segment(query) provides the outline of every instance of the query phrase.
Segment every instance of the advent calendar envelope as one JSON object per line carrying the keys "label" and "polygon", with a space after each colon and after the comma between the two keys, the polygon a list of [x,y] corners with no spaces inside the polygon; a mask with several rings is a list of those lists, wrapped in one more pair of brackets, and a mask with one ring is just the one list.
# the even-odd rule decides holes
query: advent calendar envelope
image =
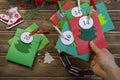
{"label": "advent calendar envelope", "polygon": [[[59,24],[58,22],[59,20],[57,16],[57,14],[58,10],[57,12],[53,14],[50,18],[50,19],[57,27]],[[67,2],[62,6],[63,10],[67,10],[72,8],[72,5],[68,2]]]}
{"label": "advent calendar envelope", "polygon": [[[45,47],[49,42],[49,41],[45,35],[43,33],[42,37],[43,35],[43,38],[38,49],[38,51],[39,51]],[[29,32],[31,32],[37,28],[38,28],[38,25],[35,23],[34,22],[31,26],[26,29],[25,30]],[[13,38],[11,38],[8,42],[9,45],[11,45],[13,41]]]}
{"label": "advent calendar envelope", "polygon": [[69,23],[70,23],[71,30],[73,33],[73,34],[75,41],[78,53],[79,54],[83,54],[89,52],[91,52],[91,50],[89,46],[89,41],[93,40],[94,43],[100,48],[106,48],[107,44],[106,46],[106,43],[102,30],[97,14],[98,13],[93,12],[91,17],[88,21],[88,19],[86,15],[82,15],[84,16],[69,19]]}
{"label": "advent calendar envelope", "polygon": [[107,32],[114,29],[115,27],[113,24],[113,23],[109,15],[106,7],[104,3],[105,2],[102,2],[96,5],[96,6],[98,10],[98,15],[102,28],[103,32]]}
{"label": "advent calendar envelope", "polygon": [[[56,44],[55,48],[59,50],[67,53],[68,54],[73,55],[73,56],[83,60],[88,61],[90,56],[90,53],[82,54],[83,55],[78,55],[76,47],[74,45],[74,40],[71,44],[67,45],[63,43],[62,44],[61,38],[59,38]],[[68,31],[71,31],[69,26],[68,22],[65,22],[64,26],[62,30],[63,34],[64,33]]]}
{"label": "advent calendar envelope", "polygon": [[13,39],[13,41],[8,51],[6,58],[8,60],[16,63],[30,67],[32,67],[33,62],[36,54],[38,50],[39,44],[42,38],[42,36],[37,34],[31,35],[33,36],[28,37],[29,34],[27,33],[30,33],[25,30],[20,29],[18,28]]}

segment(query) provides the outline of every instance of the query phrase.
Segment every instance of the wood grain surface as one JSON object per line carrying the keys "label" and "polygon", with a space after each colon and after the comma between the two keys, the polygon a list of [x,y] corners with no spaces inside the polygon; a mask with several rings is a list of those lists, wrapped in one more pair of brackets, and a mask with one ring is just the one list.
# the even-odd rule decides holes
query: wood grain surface
{"label": "wood grain surface", "polygon": [[[97,77],[78,77],[71,75],[67,72],[63,66],[63,65],[60,60],[59,53],[58,55],[57,51],[54,46],[55,46],[55,42],[57,41],[58,37],[59,34],[56,31],[52,26],[53,25],[50,21],[49,18],[55,13],[58,8],[57,5],[54,5],[50,6],[44,6],[34,18],[33,20],[25,20],[25,22],[10,30],[5,30],[6,24],[0,22],[0,80],[102,80]],[[48,34],[46,35],[50,41],[50,44],[44,48],[44,49],[39,52],[42,55],[40,56],[36,56],[35,61],[32,68],[28,68],[17,64],[6,61],[5,57],[8,51],[9,46],[7,42],[11,37],[13,37],[15,32],[17,28],[21,28],[24,29],[31,25],[33,23],[37,23],[42,29],[46,29],[50,30],[50,34]],[[116,62],[120,67],[120,0],[95,0],[95,3],[98,3],[104,1],[106,4],[109,13],[115,26],[115,30],[113,30],[107,33],[105,33],[105,37],[107,41],[108,47],[108,49],[112,52],[115,57],[116,61]],[[15,6],[19,6],[17,4],[17,0],[0,0],[0,14],[2,13],[6,13],[6,10],[8,10],[8,6],[11,4]],[[76,58],[72,56],[69,56],[70,60],[72,64],[73,65],[83,69],[89,69],[89,63]],[[51,53],[51,54],[55,59],[55,61],[50,64],[44,64],[43,61],[45,51],[47,51]],[[28,5],[28,8],[26,9],[19,7],[19,12],[21,13],[22,17],[25,17],[27,13],[31,10]],[[77,0],[63,0],[62,3],[62,4],[68,1],[73,5],[75,6]],[[81,0],[81,3],[85,2],[89,2],[89,0]],[[40,61],[42,62],[39,62]]]}

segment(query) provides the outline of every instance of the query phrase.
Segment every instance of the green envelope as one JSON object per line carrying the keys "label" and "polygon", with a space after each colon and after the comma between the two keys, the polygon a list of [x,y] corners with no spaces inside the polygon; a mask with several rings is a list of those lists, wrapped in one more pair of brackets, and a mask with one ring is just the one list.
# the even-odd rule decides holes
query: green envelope
{"label": "green envelope", "polygon": [[[66,53],[78,58],[84,60],[84,61],[88,61],[90,57],[90,53],[82,54],[83,55],[78,55],[77,50],[74,44],[74,41],[73,43],[69,45],[65,45],[62,43],[60,38],[59,38],[56,44],[55,48],[61,51],[66,52]],[[67,31],[71,31],[69,25],[67,21],[66,21],[62,30],[62,32]]]}
{"label": "green envelope", "polygon": [[[49,41],[45,35],[43,33],[43,38],[38,49],[38,51],[39,51],[44,48],[48,43],[49,45]],[[38,25],[35,23],[34,22],[31,26],[26,29],[25,30],[29,32],[31,32],[37,28],[38,28]],[[8,42],[9,45],[11,45],[13,41],[13,38],[11,38]]]}
{"label": "green envelope", "polygon": [[38,50],[40,43],[40,42],[42,39],[42,35],[36,34],[33,35],[33,39],[31,43],[25,43],[21,41],[20,37],[22,33],[26,32],[28,31],[24,30],[18,28],[16,32],[11,45],[8,51],[6,58],[8,60],[16,63],[30,67],[32,67],[33,62],[36,54]]}
{"label": "green envelope", "polygon": [[[98,3],[96,6],[98,10],[98,15],[102,28],[103,32],[107,32],[114,29],[115,27],[113,24],[113,23],[109,15],[106,7],[104,3],[105,2],[100,2],[102,3]],[[87,14],[89,9],[89,4],[87,3],[83,3],[82,5],[81,3],[82,12],[83,14]],[[71,14],[71,10],[67,10],[66,13],[68,19],[71,18],[75,17]]]}
{"label": "green envelope", "polygon": [[109,15],[106,7],[104,3],[105,2],[102,2],[96,5],[98,9],[98,15],[102,28],[103,32],[107,32],[111,30],[115,29],[115,27]]}

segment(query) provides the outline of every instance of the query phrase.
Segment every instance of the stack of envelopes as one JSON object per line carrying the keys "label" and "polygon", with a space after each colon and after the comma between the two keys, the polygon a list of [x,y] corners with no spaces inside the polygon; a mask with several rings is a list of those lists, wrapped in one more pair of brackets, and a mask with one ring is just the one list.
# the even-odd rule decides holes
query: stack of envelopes
{"label": "stack of envelopes", "polygon": [[[49,42],[49,41],[45,35],[43,34],[36,34],[36,33],[32,35],[32,39],[30,36],[29,38],[27,34],[24,35],[26,36],[23,36],[25,32],[26,33],[29,33],[33,31],[38,28],[38,25],[34,23],[31,25],[31,26],[24,30],[19,28],[17,29],[15,34],[14,37],[9,40],[8,43],[10,46],[10,47],[7,54],[6,58],[9,62],[10,61],[23,65],[30,67],[32,67],[35,57],[36,53],[45,47]],[[23,37],[23,38],[22,40],[22,35]]]}
{"label": "stack of envelopes", "polygon": [[86,2],[87,3],[82,3],[80,6],[81,9],[79,10],[78,6],[73,7],[69,2],[66,2],[62,7],[62,12],[61,10],[55,11],[57,12],[53,14],[50,19],[53,23],[54,25],[58,26],[58,28],[62,29],[61,31],[64,36],[65,37],[59,37],[57,42],[55,48],[68,54],[73,55],[73,56],[83,60],[88,61],[92,52],[92,51],[89,45],[89,42],[92,41],[100,48],[106,48],[107,46],[106,41],[104,36],[104,32],[107,32],[114,29],[114,26],[110,17],[107,11],[107,9],[104,3],[105,2],[103,2],[96,4],[97,10],[97,11],[93,9],[91,15],[89,19],[88,17],[91,5],[90,4]]}

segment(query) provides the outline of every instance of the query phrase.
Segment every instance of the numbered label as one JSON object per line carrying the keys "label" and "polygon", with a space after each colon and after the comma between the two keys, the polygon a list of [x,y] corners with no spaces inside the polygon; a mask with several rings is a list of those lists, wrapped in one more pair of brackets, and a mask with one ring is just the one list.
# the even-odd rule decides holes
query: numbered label
{"label": "numbered label", "polygon": [[79,23],[80,27],[84,29],[88,29],[92,27],[93,25],[93,19],[91,18],[88,20],[87,16],[84,16],[79,19]]}
{"label": "numbered label", "polygon": [[78,7],[74,7],[71,11],[71,14],[75,17],[83,16],[82,15],[82,11],[77,9],[79,8]]}
{"label": "numbered label", "polygon": [[30,33],[28,32],[24,32],[21,36],[21,41],[25,43],[31,43],[33,39],[33,36],[29,36]]}
{"label": "numbered label", "polygon": [[65,20],[66,18],[65,12],[63,11],[64,12],[57,11],[57,13],[56,14],[59,20]]}
{"label": "numbered label", "polygon": [[63,34],[65,38],[61,38],[62,43],[66,45],[69,45],[73,43],[74,39],[74,38],[71,31],[65,31]]}

